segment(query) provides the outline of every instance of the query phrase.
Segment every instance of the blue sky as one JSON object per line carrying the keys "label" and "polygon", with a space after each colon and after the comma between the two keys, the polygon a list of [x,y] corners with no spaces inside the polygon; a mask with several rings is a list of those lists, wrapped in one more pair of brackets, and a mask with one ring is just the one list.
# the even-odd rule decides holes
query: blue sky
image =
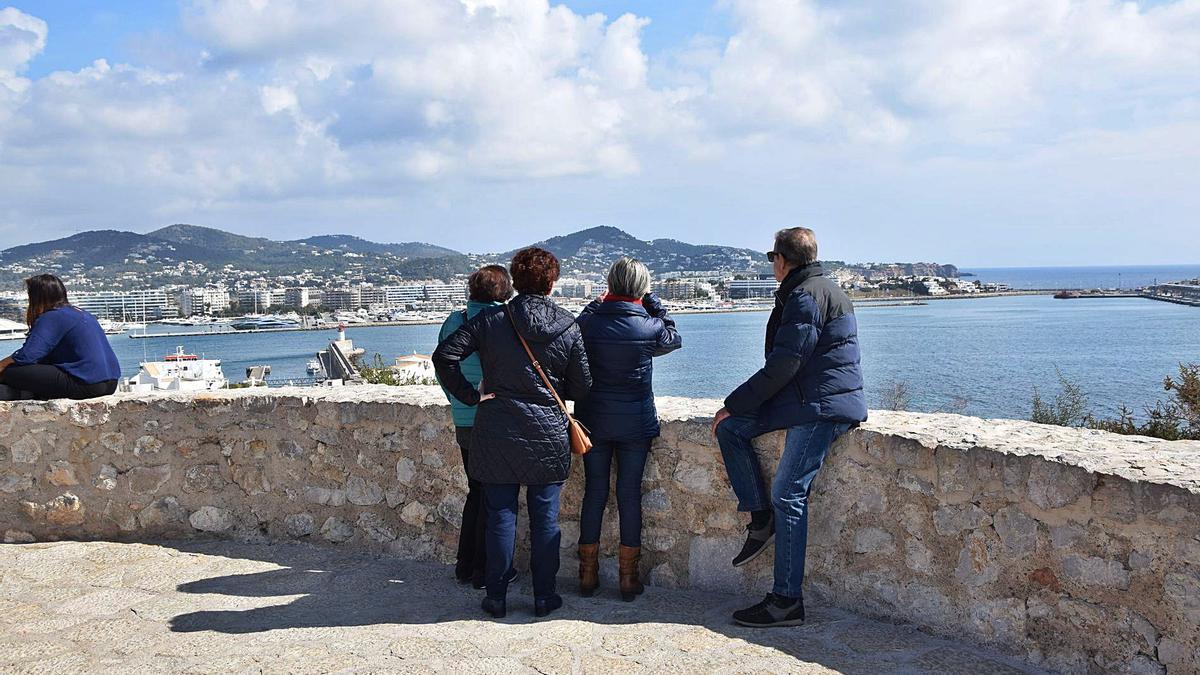
{"label": "blue sky", "polygon": [[200,0],[185,2],[0,1],[0,248],[101,227],[145,231],[176,221],[280,238],[339,231],[386,241],[423,240],[472,251],[498,250],[593,225],[615,225],[643,238],[662,237],[763,248],[778,227],[801,223],[817,229],[825,256],[852,260],[930,260],[970,266],[1200,262],[1200,192],[1193,187],[1200,146],[1200,6],[1183,0],[1135,4],[1098,0],[928,0],[882,4],[860,0],[722,0],[718,3],[503,0]]}

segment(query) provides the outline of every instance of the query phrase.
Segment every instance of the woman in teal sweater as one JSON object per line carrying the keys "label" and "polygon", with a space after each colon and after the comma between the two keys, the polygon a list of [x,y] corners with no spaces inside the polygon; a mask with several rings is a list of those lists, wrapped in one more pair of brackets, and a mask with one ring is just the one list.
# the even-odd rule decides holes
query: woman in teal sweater
{"label": "woman in teal sweater", "polygon": [[[484,537],[486,521],[482,487],[479,482],[468,478],[469,490],[463,510],[455,573],[460,582],[471,582],[476,589],[484,588],[485,552]],[[469,298],[466,310],[451,313],[443,324],[439,333],[439,344],[486,307],[501,305],[513,295],[512,279],[506,269],[499,265],[486,265],[472,274],[468,282]],[[466,405],[455,398],[442,386],[451,405],[453,421],[465,471],[467,466],[471,435],[475,419],[476,407]],[[481,387],[482,370],[478,354],[473,354],[461,362],[462,373],[473,386]]]}

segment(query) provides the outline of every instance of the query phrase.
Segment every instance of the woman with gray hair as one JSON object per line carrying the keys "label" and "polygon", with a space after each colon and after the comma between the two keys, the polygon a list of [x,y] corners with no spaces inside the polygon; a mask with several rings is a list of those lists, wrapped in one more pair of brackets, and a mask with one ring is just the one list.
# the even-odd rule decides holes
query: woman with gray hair
{"label": "woman with gray hair", "polygon": [[641,481],[651,442],[660,432],[652,387],[652,359],[682,347],[682,341],[660,300],[650,292],[651,276],[644,263],[622,256],[609,269],[607,294],[589,304],[578,318],[594,382],[588,398],[576,403],[576,416],[590,431],[594,447],[584,457],[586,487],[582,505],[579,545],[581,595],[591,596],[599,585],[598,570],[599,542],[603,514],[608,498],[611,466],[615,456],[617,463],[616,493],[620,523],[619,588],[624,600],[632,600],[644,590],[639,578],[641,518]]}

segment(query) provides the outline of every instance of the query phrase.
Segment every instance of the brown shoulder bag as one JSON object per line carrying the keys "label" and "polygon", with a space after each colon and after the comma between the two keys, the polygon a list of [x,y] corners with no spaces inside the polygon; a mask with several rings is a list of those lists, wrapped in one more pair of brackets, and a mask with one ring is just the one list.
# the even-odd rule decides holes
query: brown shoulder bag
{"label": "brown shoulder bag", "polygon": [[517,336],[535,369],[550,392],[567,419],[567,429],[572,453],[583,456],[594,446],[589,437],[589,431],[569,413],[564,402],[559,396],[528,345],[517,326],[510,309],[506,306],[506,310]]}

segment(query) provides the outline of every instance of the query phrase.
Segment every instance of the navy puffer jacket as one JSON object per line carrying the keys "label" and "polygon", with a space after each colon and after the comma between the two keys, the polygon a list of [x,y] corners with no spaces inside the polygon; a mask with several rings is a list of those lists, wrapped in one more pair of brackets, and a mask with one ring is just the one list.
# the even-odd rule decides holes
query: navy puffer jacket
{"label": "navy puffer jacket", "polygon": [[819,262],[793,270],[781,284],[767,328],[764,366],[725,399],[725,408],[734,415],[757,415],[759,425],[765,432],[818,421],[857,423],[867,419],[856,322],[852,303],[839,286],[825,278]]}
{"label": "navy puffer jacket", "polygon": [[[454,397],[468,405],[477,405],[468,464],[470,477],[485,483],[533,485],[564,482],[568,475],[571,457],[565,417],[534,369],[517,336],[505,307],[486,308],[440,343],[432,356],[438,378]],[[573,316],[543,295],[519,295],[507,305],[516,324],[561,398],[578,400],[586,396],[592,382],[581,335]],[[480,403],[480,394],[461,374],[461,360],[478,351],[482,368],[482,388],[497,397]]]}
{"label": "navy puffer jacket", "polygon": [[682,340],[667,312],[655,295],[647,295],[641,304],[627,301],[595,300],[584,309],[578,320],[583,336],[594,383],[588,397],[576,405],[576,417],[590,430],[593,441],[637,441],[655,438],[661,433],[652,388],[652,359],[680,348]]}

